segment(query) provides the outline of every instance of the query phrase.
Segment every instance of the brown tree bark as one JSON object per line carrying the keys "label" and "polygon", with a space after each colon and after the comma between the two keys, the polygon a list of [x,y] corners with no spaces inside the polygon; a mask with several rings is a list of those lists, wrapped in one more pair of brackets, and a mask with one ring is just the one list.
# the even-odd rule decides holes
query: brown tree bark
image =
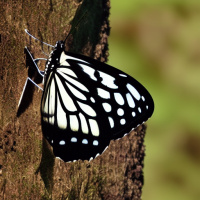
{"label": "brown tree bark", "polygon": [[[50,51],[40,43],[30,38],[23,30],[28,29],[31,34],[48,43],[53,45],[59,40],[64,40],[70,29],[74,30],[67,41],[67,50],[78,53],[84,54],[90,56],[103,62],[107,61],[108,55],[108,50],[109,20],[108,20],[110,4],[109,0],[51,0],[47,1],[41,0],[31,1],[25,0],[19,1],[9,0],[0,2],[0,12],[1,16],[0,25],[0,32],[1,36],[0,49],[0,125],[0,199],[92,199],[96,200],[101,199],[113,200],[122,199],[141,199],[141,192],[143,184],[143,172],[142,174],[144,155],[144,138],[146,127],[142,125],[128,135],[121,139],[116,141],[111,141],[108,149],[100,156],[90,162],[86,161],[79,161],[72,163],[67,163],[55,158],[47,142],[43,139],[41,130],[40,117],[40,102],[42,93],[35,88],[29,91],[30,95],[26,97],[27,104],[24,109],[25,111],[18,118],[16,115],[18,102],[27,76],[26,61],[23,51],[24,46],[28,46],[35,58],[44,56],[42,49],[46,52]],[[40,63],[40,67],[44,69],[44,63]]]}

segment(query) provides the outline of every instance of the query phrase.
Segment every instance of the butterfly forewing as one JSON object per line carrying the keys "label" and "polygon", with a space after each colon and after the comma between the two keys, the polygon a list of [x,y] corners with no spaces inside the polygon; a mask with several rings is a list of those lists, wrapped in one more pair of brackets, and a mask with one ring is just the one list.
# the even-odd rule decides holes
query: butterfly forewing
{"label": "butterfly forewing", "polygon": [[152,98],[145,88],[133,78],[121,71],[108,65],[87,57],[66,52],[62,49],[55,49],[46,65],[46,72],[45,76],[44,89],[41,106],[42,120],[42,127],[44,135],[53,147],[55,155],[66,161],[70,161],[80,159],[89,159],[101,153],[109,144],[110,140],[119,138],[148,119],[153,113],[154,106]]}

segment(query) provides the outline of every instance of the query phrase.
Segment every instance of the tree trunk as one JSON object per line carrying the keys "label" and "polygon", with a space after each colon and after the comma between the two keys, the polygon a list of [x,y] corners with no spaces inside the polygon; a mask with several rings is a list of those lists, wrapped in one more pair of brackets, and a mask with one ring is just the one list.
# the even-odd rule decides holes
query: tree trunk
{"label": "tree trunk", "polygon": [[[47,142],[42,136],[40,118],[40,104],[42,92],[35,88],[30,88],[23,111],[19,117],[16,116],[18,102],[27,76],[26,61],[25,56],[23,52],[24,46],[28,46],[34,58],[45,57],[42,49],[49,54],[49,49],[26,34],[23,29],[28,29],[31,34],[43,41],[53,45],[59,40],[64,40],[71,27],[73,31],[67,40],[67,50],[73,52],[84,54],[99,60],[103,62],[107,61],[108,53],[108,45],[107,40],[109,33],[109,23],[108,19],[110,4],[109,0],[61,0],[51,0],[47,1],[41,0],[31,1],[25,0],[19,1],[9,0],[0,2],[0,11],[1,15],[0,30],[1,37],[0,46],[0,56],[1,60],[0,71],[0,122],[1,126],[0,141],[0,199],[74,199],[108,199],[112,200],[123,199],[141,199],[141,192],[143,184],[143,180],[144,138],[146,127],[142,125],[128,135],[121,139],[116,141],[111,141],[108,149],[100,156],[90,162],[86,161],[79,161],[71,163],[67,163],[55,158]],[[39,65],[42,70],[45,63],[42,62]]]}

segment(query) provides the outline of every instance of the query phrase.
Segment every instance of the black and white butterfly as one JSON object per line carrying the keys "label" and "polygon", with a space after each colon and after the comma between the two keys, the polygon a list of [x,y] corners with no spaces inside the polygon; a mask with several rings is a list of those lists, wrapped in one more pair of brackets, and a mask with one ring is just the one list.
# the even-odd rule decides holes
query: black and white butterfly
{"label": "black and white butterfly", "polygon": [[[108,146],[111,140],[120,138],[147,120],[152,114],[154,109],[154,105],[152,97],[142,85],[129,75],[117,69],[106,64],[85,56],[68,52],[65,51],[65,46],[63,41],[58,41],[56,44],[47,61],[44,73],[40,71],[35,60],[26,47],[27,54],[32,61],[37,71],[43,79],[44,86],[41,104],[41,121],[43,134],[53,148],[54,155],[67,162],[77,160],[88,160],[97,156],[103,152]],[[29,77],[28,80],[32,81]]]}

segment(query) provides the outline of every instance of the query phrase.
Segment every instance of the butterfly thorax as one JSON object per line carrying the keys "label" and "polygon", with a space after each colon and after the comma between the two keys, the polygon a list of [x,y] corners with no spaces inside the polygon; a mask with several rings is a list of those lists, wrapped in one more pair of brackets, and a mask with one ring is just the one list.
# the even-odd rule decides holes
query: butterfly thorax
{"label": "butterfly thorax", "polygon": [[64,42],[62,41],[57,41],[55,47],[51,53],[50,54],[48,59],[46,63],[44,74],[44,83],[47,76],[51,71],[56,70],[56,69],[59,65],[59,62],[61,54],[64,50],[65,49]]}

